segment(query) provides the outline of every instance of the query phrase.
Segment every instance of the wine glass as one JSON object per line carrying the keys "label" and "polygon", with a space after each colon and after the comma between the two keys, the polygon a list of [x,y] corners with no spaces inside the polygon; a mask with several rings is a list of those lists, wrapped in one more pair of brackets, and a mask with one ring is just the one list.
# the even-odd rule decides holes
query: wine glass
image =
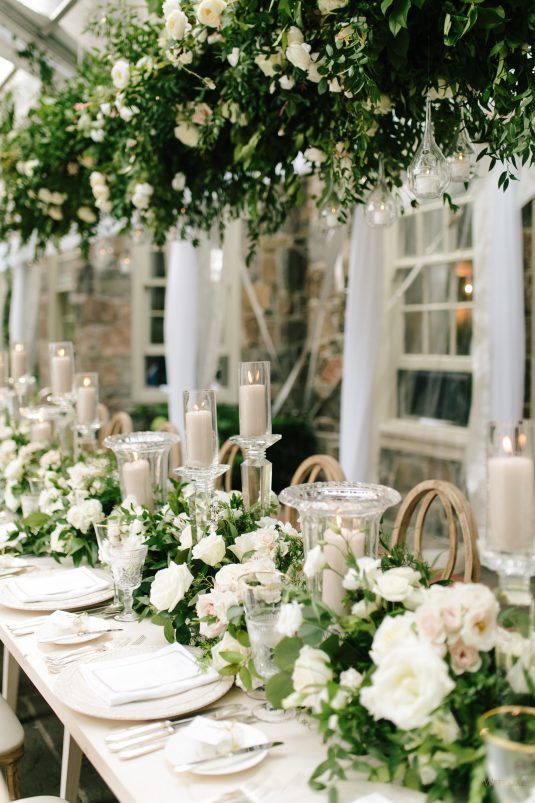
{"label": "wine glass", "polygon": [[480,733],[485,743],[486,755],[487,781],[492,787],[499,803],[525,803],[535,799],[535,708],[509,705],[496,708],[483,715],[479,721]]}
{"label": "wine glass", "polygon": [[132,548],[109,544],[109,554],[113,577],[118,590],[122,592],[123,606],[122,612],[116,614],[114,618],[118,621],[125,622],[137,621],[137,616],[133,610],[133,591],[141,584],[143,567],[147,553],[148,547],[144,545]]}
{"label": "wine glass", "polygon": [[[277,628],[281,609],[284,585],[289,582],[285,575],[274,570],[249,573],[239,578],[242,589],[245,617],[255,669],[260,677],[266,682],[280,671],[273,660],[274,649],[284,636]],[[266,702],[252,710],[254,714],[260,721],[282,721],[292,717],[294,713],[276,709]]]}

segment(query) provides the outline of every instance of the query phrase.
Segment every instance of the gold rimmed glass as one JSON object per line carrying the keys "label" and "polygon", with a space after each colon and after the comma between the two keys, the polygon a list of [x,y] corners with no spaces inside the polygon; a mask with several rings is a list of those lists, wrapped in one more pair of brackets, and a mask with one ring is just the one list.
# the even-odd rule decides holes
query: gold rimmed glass
{"label": "gold rimmed glass", "polygon": [[496,708],[484,714],[479,721],[479,728],[486,747],[486,762],[487,776],[486,783],[492,787],[499,803],[524,803],[535,798],[535,708],[531,707],[509,705]]}

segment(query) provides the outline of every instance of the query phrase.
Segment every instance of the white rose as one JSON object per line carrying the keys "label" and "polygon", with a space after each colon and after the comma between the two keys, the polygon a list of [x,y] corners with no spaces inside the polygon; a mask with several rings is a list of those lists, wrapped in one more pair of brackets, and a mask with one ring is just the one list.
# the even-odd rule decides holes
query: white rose
{"label": "white rose", "polygon": [[121,90],[126,88],[130,79],[130,66],[128,61],[121,59],[115,63],[111,71],[112,82],[116,89]]}
{"label": "white rose", "polygon": [[110,193],[109,189],[106,184],[95,184],[92,189],[94,197],[98,200],[108,200]]}
{"label": "white rose", "polygon": [[194,546],[192,554],[194,559],[201,560],[209,566],[215,566],[220,563],[225,555],[226,549],[223,537],[214,534],[204,537]]}
{"label": "white rose", "polygon": [[186,185],[186,176],[182,173],[178,172],[180,173],[176,173],[172,180],[172,189],[178,192],[183,191]]}
{"label": "white rose", "polygon": [[448,673],[447,665],[427,643],[417,641],[397,647],[388,653],[373,675],[371,685],[362,689],[360,693],[360,701],[376,720],[385,719],[392,721],[400,730],[409,730],[422,727],[432,721],[432,714],[442,703],[455,686]]}
{"label": "white rose", "polygon": [[359,672],[353,668],[344,671],[340,674],[339,681],[340,685],[347,689],[354,690],[358,689],[362,684],[363,679],[363,675]]}
{"label": "white rose", "polygon": [[301,649],[298,657],[295,663],[292,675],[292,682],[296,693],[283,701],[283,707],[291,707],[298,698],[298,704],[307,707],[311,707],[316,711],[321,711],[321,702],[327,699],[325,693],[327,683],[333,679],[333,673],[328,655],[322,650],[313,648],[305,644]]}
{"label": "white rose", "polygon": [[299,28],[295,26],[291,26],[287,33],[287,45],[298,44],[304,44],[304,36],[302,32]]}
{"label": "white rose", "polygon": [[137,183],[134,188],[134,192],[132,198],[132,204],[139,209],[145,209],[149,206],[151,197],[155,189],[148,183]]}
{"label": "white rose", "polygon": [[268,56],[261,54],[257,55],[254,60],[256,64],[266,77],[273,77],[276,73],[276,67],[282,65],[282,58],[279,52]]}
{"label": "white rose", "polygon": [[19,498],[14,495],[13,490],[13,484],[9,482],[6,485],[4,495],[4,503],[7,508],[12,512],[17,512],[20,506],[20,502]]}
{"label": "white rose", "polygon": [[97,171],[93,171],[90,175],[89,179],[91,187],[93,188],[98,185],[106,184],[106,180],[105,176],[101,173]]}
{"label": "white rose", "polygon": [[164,0],[162,8],[162,13],[165,19],[175,10],[180,10],[180,0]]}
{"label": "white rose", "polygon": [[307,78],[311,81],[315,83],[319,83],[322,78],[318,68],[324,64],[324,60],[318,60],[319,54],[316,53],[311,55],[311,62],[308,68],[307,73]]}
{"label": "white rose", "polygon": [[178,41],[183,39],[187,33],[191,28],[186,15],[181,9],[174,9],[166,18],[165,28],[169,36]]}
{"label": "white rose", "polygon": [[41,512],[47,515],[50,515],[55,512],[63,509],[63,506],[59,492],[55,489],[45,489],[40,492],[38,503],[38,507]]}
{"label": "white rose", "polygon": [[54,449],[48,451],[40,458],[39,463],[40,467],[46,470],[52,468],[52,467],[57,468],[61,465],[61,455],[60,450]]}
{"label": "white rose", "polygon": [[175,127],[174,131],[175,137],[185,145],[189,147],[195,147],[198,145],[200,138],[200,134],[199,130],[196,126],[186,123],[181,123]]}
{"label": "white rose", "polygon": [[305,43],[292,43],[286,49],[285,54],[288,61],[295,67],[304,71],[307,71],[311,63],[311,56],[310,54],[311,46]]}
{"label": "white rose", "polygon": [[303,568],[303,571],[307,578],[312,578],[326,567],[327,563],[322,549],[320,545],[316,545],[313,549],[309,551],[305,560]]}
{"label": "white rose", "polygon": [[87,206],[81,206],[77,211],[77,217],[82,221],[90,224],[96,222],[97,218],[95,214],[91,208]]}
{"label": "white rose", "polygon": [[398,567],[388,570],[377,576],[375,580],[373,589],[374,593],[388,601],[395,602],[403,602],[409,595],[414,587],[418,585],[420,577],[419,573],[409,567]]}
{"label": "white rose", "polygon": [[492,601],[495,603],[491,606],[479,606],[465,615],[463,625],[460,632],[460,637],[465,644],[479,651],[489,651],[495,646],[497,634],[497,618],[499,611],[499,605],[496,599]]}
{"label": "white rose", "polygon": [[234,47],[231,52],[227,57],[227,60],[232,67],[236,67],[239,60],[240,53],[240,49],[238,47]]}
{"label": "white rose", "polygon": [[345,8],[348,4],[349,0],[318,0],[318,7],[321,13],[325,15],[333,11],[338,9]]}
{"label": "white rose", "polygon": [[50,547],[51,551],[63,554],[66,552],[66,546],[64,541],[61,537],[66,528],[63,524],[58,524],[52,532],[50,538]]}
{"label": "white rose", "polygon": [[166,610],[171,612],[184,597],[191,585],[194,579],[186,564],[177,564],[172,562],[168,568],[158,571],[151,586],[150,595],[150,602],[158,611],[162,611]]}
{"label": "white rose", "polygon": [[191,524],[187,524],[182,530],[180,534],[179,541],[180,545],[182,549],[187,549],[191,548],[193,541],[193,536]]}
{"label": "white rose", "polygon": [[213,115],[213,112],[210,106],[206,103],[200,103],[196,105],[193,115],[191,119],[193,124],[200,125],[206,125],[210,120]]}
{"label": "white rose", "polygon": [[416,634],[415,617],[413,613],[408,613],[401,616],[392,617],[392,616],[385,617],[375,634],[370,652],[370,656],[376,665],[380,665],[385,658],[391,653],[393,649],[401,645],[409,643],[418,644],[418,639]]}
{"label": "white rose", "polygon": [[283,90],[291,90],[295,85],[295,80],[289,76],[283,75],[279,80],[279,84]]}
{"label": "white rose", "polygon": [[21,480],[24,472],[24,466],[23,461],[19,458],[14,458],[6,467],[4,473],[6,480],[18,481]]}
{"label": "white rose", "polygon": [[338,78],[335,77],[329,81],[329,91],[333,93],[341,93],[342,91],[342,87],[338,79]]}
{"label": "white rose", "polygon": [[105,137],[105,133],[103,129],[95,128],[90,131],[90,138],[95,142],[101,142],[103,141]]}
{"label": "white rose", "polygon": [[302,611],[302,607],[298,602],[294,601],[293,602],[281,605],[280,611],[276,626],[276,630],[280,633],[288,637],[294,636],[298,631],[303,621]]}
{"label": "white rose", "polygon": [[103,103],[101,103],[99,107],[101,112],[105,116],[110,116],[112,108],[111,103],[107,102]]}
{"label": "white rose", "polygon": [[219,27],[221,20],[221,15],[227,4],[222,0],[201,0],[197,10],[197,18],[200,23],[212,27]]}
{"label": "white rose", "polygon": [[371,614],[375,612],[379,609],[377,604],[373,601],[362,599],[354,604],[351,609],[351,614],[357,618],[365,620],[371,618]]}
{"label": "white rose", "polygon": [[309,161],[316,164],[320,164],[324,163],[327,159],[326,153],[320,149],[316,147],[310,147],[305,150],[304,153],[305,158]]}
{"label": "white rose", "polygon": [[218,671],[219,671],[228,665],[228,661],[221,657],[221,652],[231,651],[239,654],[246,658],[248,657],[250,651],[227,632],[226,632],[220,642],[212,648],[212,666]]}

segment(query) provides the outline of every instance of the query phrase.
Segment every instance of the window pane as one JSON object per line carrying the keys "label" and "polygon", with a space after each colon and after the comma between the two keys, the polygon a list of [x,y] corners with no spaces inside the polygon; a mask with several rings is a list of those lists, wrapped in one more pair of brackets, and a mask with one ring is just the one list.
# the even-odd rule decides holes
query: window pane
{"label": "window pane", "polygon": [[472,335],[472,311],[468,309],[458,309],[455,314],[456,328],[456,351],[458,355],[469,355],[470,351]]}
{"label": "window pane", "polygon": [[447,264],[432,265],[427,268],[428,296],[429,303],[447,303],[450,299],[450,286],[451,266]]}
{"label": "window pane", "polygon": [[423,315],[419,312],[410,312],[404,314],[404,333],[405,353],[422,353],[423,348],[422,333],[422,325]]}
{"label": "window pane", "polygon": [[418,274],[413,279],[411,283],[405,292],[405,304],[419,304],[423,303],[423,272],[421,269]]}
{"label": "window pane", "polygon": [[455,273],[457,280],[457,300],[461,302],[471,302],[473,299],[473,276],[472,261],[463,261],[455,263]]}
{"label": "window pane", "polygon": [[398,226],[398,252],[400,256],[409,256],[416,253],[416,219],[414,215],[408,215],[410,216],[400,218]]}
{"label": "window pane", "polygon": [[165,306],[165,287],[156,287],[150,289],[150,300],[151,310],[154,311],[164,312]]}
{"label": "window pane", "polygon": [[163,316],[160,315],[156,316],[151,316],[151,331],[150,342],[153,344],[162,344],[164,341],[164,320]]}
{"label": "window pane", "polygon": [[411,417],[437,419],[462,426],[467,426],[471,402],[471,375],[467,373],[459,373],[399,370],[398,375],[398,416],[404,418]]}
{"label": "window pane", "polygon": [[150,274],[152,278],[165,278],[166,274],[165,254],[163,250],[155,250],[151,252],[151,269]]}
{"label": "window pane", "polygon": [[159,387],[159,386],[167,383],[165,356],[145,356],[145,385],[151,387]]}
{"label": "window pane", "polygon": [[449,226],[449,241],[451,249],[463,249],[472,247],[472,205],[464,205],[457,213],[450,213]]}
{"label": "window pane", "polygon": [[443,210],[440,208],[423,213],[422,217],[423,237],[423,246],[425,254],[432,254],[444,251],[443,222]]}
{"label": "window pane", "polygon": [[428,314],[429,340],[429,353],[434,354],[449,354],[450,314],[448,310],[442,310],[440,311],[430,311]]}

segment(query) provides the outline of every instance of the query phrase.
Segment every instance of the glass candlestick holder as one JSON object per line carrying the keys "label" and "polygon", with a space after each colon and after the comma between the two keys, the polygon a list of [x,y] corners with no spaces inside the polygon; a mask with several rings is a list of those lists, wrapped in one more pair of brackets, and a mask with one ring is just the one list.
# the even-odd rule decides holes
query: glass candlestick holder
{"label": "glass candlestick holder", "polygon": [[37,406],[22,407],[20,410],[21,418],[28,421],[30,429],[30,442],[42,444],[43,447],[52,445],[59,440],[58,427],[58,421],[60,421],[62,416],[62,411],[58,408],[51,405],[41,405]]}
{"label": "glass candlestick holder", "polygon": [[11,345],[10,354],[10,376],[14,383],[28,374],[28,351],[25,343],[21,342],[15,342]]}
{"label": "glass candlestick holder", "polygon": [[104,446],[114,451],[118,466],[121,491],[123,499],[134,497],[138,504],[146,507],[151,510],[165,503],[167,498],[169,453],[172,445],[178,441],[178,436],[173,433],[163,432],[135,432],[130,434],[109,436],[104,440]]}
{"label": "glass candlestick holder", "polygon": [[98,412],[99,392],[98,373],[76,373],[74,379],[74,390],[76,398],[76,428],[80,446],[88,451],[93,451],[96,445],[96,434],[101,425]]}
{"label": "glass candlestick holder", "polygon": [[76,395],[73,388],[74,376],[74,350],[72,342],[66,341],[49,343],[50,375],[51,394],[48,400],[59,406],[72,406],[76,400]]}
{"label": "glass candlestick holder", "polygon": [[229,470],[229,465],[216,463],[206,467],[197,467],[183,466],[176,469],[173,473],[194,486],[194,493],[190,498],[190,512],[192,521],[193,539],[194,543],[198,542],[203,536],[210,533],[213,528],[215,514],[213,507],[215,492],[215,480]]}
{"label": "glass candlestick holder", "polygon": [[266,433],[264,436],[252,437],[232,436],[230,440],[240,446],[245,454],[245,458],[241,465],[242,490],[245,509],[249,509],[258,507],[260,511],[268,512],[271,506],[272,472],[272,463],[266,459],[266,450],[281,439],[281,435]]}
{"label": "glass candlestick holder", "polygon": [[298,510],[303,536],[305,563],[310,551],[319,546],[323,553],[326,567],[309,577],[309,586],[312,592],[338,613],[343,613],[342,601],[345,594],[342,584],[343,579],[348,569],[348,558],[350,554],[356,558],[364,556],[378,557],[380,522],[385,511],[390,507],[399,503],[401,499],[400,494],[394,489],[380,485],[345,482],[321,482],[298,485],[284,489],[279,496],[280,502]]}

